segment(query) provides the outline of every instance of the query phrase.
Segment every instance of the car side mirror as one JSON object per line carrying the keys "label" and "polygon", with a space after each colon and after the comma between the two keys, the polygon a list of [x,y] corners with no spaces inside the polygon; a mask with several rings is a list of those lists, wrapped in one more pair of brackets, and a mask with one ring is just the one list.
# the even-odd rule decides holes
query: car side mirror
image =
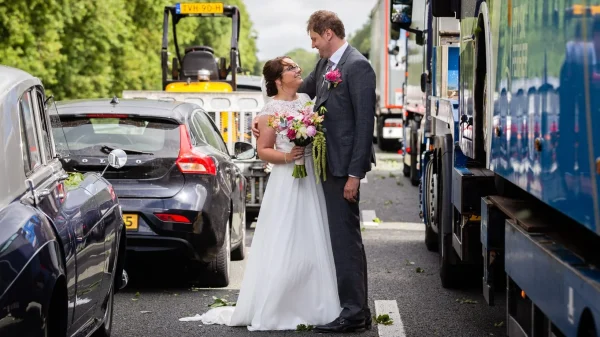
{"label": "car side mirror", "polygon": [[254,158],[256,155],[256,151],[253,146],[249,143],[243,142],[236,142],[234,145],[234,154],[233,158],[236,159],[242,160],[246,160]]}
{"label": "car side mirror", "polygon": [[108,164],[105,168],[102,173],[102,177],[108,167],[109,166],[118,169],[126,165],[127,159],[127,155],[124,150],[120,149],[114,149],[109,153],[108,158]]}

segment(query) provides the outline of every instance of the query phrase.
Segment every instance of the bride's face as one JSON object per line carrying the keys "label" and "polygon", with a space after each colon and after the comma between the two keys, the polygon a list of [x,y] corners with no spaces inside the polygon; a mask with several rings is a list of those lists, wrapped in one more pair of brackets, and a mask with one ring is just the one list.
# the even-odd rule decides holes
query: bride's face
{"label": "bride's face", "polygon": [[283,67],[283,71],[281,75],[281,83],[283,87],[298,89],[303,81],[302,76],[302,71],[300,67],[292,60],[288,58],[282,60]]}

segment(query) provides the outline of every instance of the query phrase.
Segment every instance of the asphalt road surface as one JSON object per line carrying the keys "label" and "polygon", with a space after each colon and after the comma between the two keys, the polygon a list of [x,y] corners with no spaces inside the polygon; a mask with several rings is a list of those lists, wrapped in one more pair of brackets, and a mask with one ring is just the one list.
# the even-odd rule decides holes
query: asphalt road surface
{"label": "asphalt road surface", "polygon": [[[417,337],[434,336],[506,336],[505,301],[503,293],[497,293],[495,307],[488,306],[482,296],[480,282],[476,279],[473,286],[458,290],[446,290],[441,287],[438,272],[438,254],[427,251],[423,242],[424,236],[423,226],[418,214],[418,188],[411,185],[408,179],[402,176],[401,155],[388,153],[377,153],[378,165],[361,185],[361,208],[364,226],[363,239],[367,250],[369,281],[369,296],[372,314],[389,314],[394,321],[392,325],[374,325],[370,331],[350,335],[371,336]],[[245,327],[204,326],[199,322],[180,322],[179,318],[191,316],[205,312],[213,301],[213,296],[235,301],[238,295],[246,261],[232,263],[231,285],[227,288],[214,289],[196,288],[185,284],[175,261],[160,263],[153,259],[135,262],[137,267],[128,269],[131,281],[127,288],[115,297],[113,336],[123,337],[199,336],[314,336],[319,334],[312,332],[249,332]],[[250,255],[253,230],[248,230],[247,241]]]}

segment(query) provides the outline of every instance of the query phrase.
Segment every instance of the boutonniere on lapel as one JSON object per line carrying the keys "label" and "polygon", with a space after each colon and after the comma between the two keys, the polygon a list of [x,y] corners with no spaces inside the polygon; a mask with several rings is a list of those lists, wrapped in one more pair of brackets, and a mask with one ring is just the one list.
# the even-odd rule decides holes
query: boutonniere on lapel
{"label": "boutonniere on lapel", "polygon": [[330,89],[333,84],[334,89],[338,84],[342,82],[342,78],[341,73],[338,68],[334,70],[330,71],[325,74],[325,79],[328,83],[328,90]]}

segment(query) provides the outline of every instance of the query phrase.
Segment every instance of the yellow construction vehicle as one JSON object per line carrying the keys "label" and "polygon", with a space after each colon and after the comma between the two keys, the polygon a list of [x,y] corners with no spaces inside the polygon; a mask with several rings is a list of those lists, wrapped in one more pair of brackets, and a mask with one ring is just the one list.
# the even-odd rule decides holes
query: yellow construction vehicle
{"label": "yellow construction vehicle", "polygon": [[[169,92],[192,93],[220,93],[237,91],[237,73],[241,71],[241,60],[238,49],[240,25],[240,12],[236,6],[223,5],[222,3],[178,3],[172,6],[166,6],[164,10],[162,49],[161,54],[163,90]],[[190,46],[185,48],[182,57],[177,37],[177,25],[182,18],[194,18],[217,17],[227,17],[232,19],[232,31],[229,61],[229,67],[226,57],[217,58],[214,54],[214,50],[209,46]],[[229,119],[231,115],[226,111],[221,111],[218,118],[214,118],[218,125],[225,142],[228,143],[230,135],[235,142],[239,137],[239,117],[235,117],[230,129]],[[168,59],[169,55],[168,48],[169,21],[170,16],[172,18],[173,40],[176,56],[172,59],[171,70],[171,79],[168,79],[169,68]]]}

